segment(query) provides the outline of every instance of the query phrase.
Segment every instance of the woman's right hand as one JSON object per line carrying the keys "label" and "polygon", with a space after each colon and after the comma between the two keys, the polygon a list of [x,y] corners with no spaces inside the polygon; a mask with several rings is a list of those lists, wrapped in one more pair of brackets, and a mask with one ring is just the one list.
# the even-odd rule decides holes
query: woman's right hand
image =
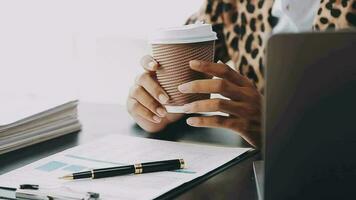
{"label": "woman's right hand", "polygon": [[167,103],[170,98],[157,81],[156,75],[155,71],[159,68],[159,65],[151,56],[147,55],[141,59],[141,64],[146,72],[137,77],[134,85],[131,87],[129,96],[127,100],[127,109],[130,114],[141,128],[148,132],[157,132],[165,128],[169,124],[178,120],[184,115],[180,114],[169,114],[166,110],[163,105]]}

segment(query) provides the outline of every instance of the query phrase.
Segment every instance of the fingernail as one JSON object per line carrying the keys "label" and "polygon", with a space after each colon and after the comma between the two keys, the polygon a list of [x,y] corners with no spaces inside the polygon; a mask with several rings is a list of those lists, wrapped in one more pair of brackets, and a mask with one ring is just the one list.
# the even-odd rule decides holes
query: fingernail
{"label": "fingernail", "polygon": [[180,85],[179,84],[178,89],[181,93],[185,93],[189,92],[189,83],[185,83],[185,84]]}
{"label": "fingernail", "polygon": [[192,67],[196,67],[200,66],[201,62],[196,60],[193,60],[189,62],[190,66]]}
{"label": "fingernail", "polygon": [[161,122],[161,118],[157,116],[154,116],[152,117],[154,121],[158,123]]}
{"label": "fingernail", "polygon": [[197,120],[193,118],[189,118],[186,120],[187,124],[192,126],[196,125],[197,121]]}
{"label": "fingernail", "polygon": [[161,93],[158,97],[161,103],[163,104],[167,103],[169,99],[166,95],[162,94]]}
{"label": "fingernail", "polygon": [[191,113],[190,110],[190,104],[186,104],[182,107],[183,111],[184,112],[188,114]]}
{"label": "fingernail", "polygon": [[150,70],[154,70],[156,66],[156,62],[152,61],[148,63],[148,66]]}
{"label": "fingernail", "polygon": [[161,116],[159,117],[164,117],[166,114],[166,110],[163,108],[160,107],[156,109],[156,112]]}

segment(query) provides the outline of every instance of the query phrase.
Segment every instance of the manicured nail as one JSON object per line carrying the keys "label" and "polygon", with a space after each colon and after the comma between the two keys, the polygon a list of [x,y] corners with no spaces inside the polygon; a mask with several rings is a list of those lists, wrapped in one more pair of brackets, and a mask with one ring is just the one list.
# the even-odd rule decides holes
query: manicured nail
{"label": "manicured nail", "polygon": [[201,62],[196,60],[193,60],[189,62],[190,66],[194,68],[195,67],[196,67],[200,66]]}
{"label": "manicured nail", "polygon": [[197,121],[195,118],[188,118],[186,121],[188,125],[192,126],[196,125]]}
{"label": "manicured nail", "polygon": [[178,90],[182,93],[188,93],[189,91],[189,83],[186,83],[178,86]]}
{"label": "manicured nail", "polygon": [[166,114],[166,110],[163,108],[160,107],[156,109],[156,112],[161,116],[159,117],[164,117]]}
{"label": "manicured nail", "polygon": [[157,116],[153,116],[152,119],[157,123],[161,122],[161,118]]}
{"label": "manicured nail", "polygon": [[161,103],[163,104],[167,103],[169,99],[166,95],[162,94],[161,93],[158,97]]}
{"label": "manicured nail", "polygon": [[190,104],[186,104],[182,107],[183,111],[184,112],[188,114],[191,113],[190,110]]}
{"label": "manicured nail", "polygon": [[150,70],[155,70],[156,64],[156,62],[152,61],[148,63],[148,66]]}

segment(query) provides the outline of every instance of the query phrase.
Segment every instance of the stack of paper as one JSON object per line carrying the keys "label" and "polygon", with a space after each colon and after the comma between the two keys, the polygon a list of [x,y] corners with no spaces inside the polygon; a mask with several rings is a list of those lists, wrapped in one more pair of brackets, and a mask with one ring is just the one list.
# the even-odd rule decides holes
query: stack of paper
{"label": "stack of paper", "polygon": [[72,101],[62,104],[55,104],[54,102],[42,101],[33,101],[26,99],[20,99],[22,100],[15,99],[10,102],[5,99],[1,99],[0,130],[0,154],[1,154],[31,145],[37,143],[80,130],[81,126],[77,117],[77,101]]}

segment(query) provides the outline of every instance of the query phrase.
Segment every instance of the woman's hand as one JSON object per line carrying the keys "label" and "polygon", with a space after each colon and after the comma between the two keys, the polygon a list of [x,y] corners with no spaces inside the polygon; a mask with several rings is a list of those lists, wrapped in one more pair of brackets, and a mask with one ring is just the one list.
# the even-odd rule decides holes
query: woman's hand
{"label": "woman's hand", "polygon": [[261,147],[261,102],[262,96],[252,82],[248,79],[224,64],[204,62],[195,60],[190,62],[191,69],[197,71],[213,76],[215,76],[222,79],[216,79],[198,80],[183,84],[178,87],[179,91],[183,93],[218,93],[230,99],[231,100],[221,99],[212,99],[196,101],[192,103],[184,105],[185,113],[210,112],[220,111],[229,114],[229,116],[211,116],[191,117],[186,120],[188,124],[195,127],[217,127],[230,129],[239,133],[247,142],[256,147]]}
{"label": "woman's hand", "polygon": [[127,109],[130,114],[134,119],[140,127],[149,132],[157,132],[163,129],[170,123],[176,121],[183,116],[180,114],[168,114],[163,105],[167,103],[169,99],[169,97],[161,87],[157,81],[155,71],[158,69],[159,65],[152,57],[147,55],[141,59],[141,63],[142,67],[147,71],[136,78],[135,84],[131,88],[129,96],[127,100]]}

